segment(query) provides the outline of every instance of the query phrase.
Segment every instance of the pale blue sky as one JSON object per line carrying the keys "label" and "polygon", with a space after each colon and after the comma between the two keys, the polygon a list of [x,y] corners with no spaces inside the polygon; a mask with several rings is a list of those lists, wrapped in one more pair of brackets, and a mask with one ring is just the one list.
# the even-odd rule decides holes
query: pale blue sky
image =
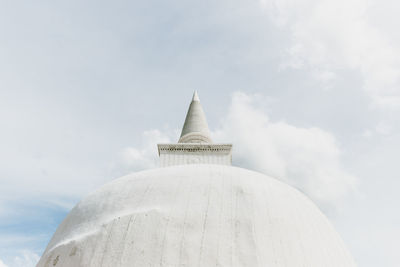
{"label": "pale blue sky", "polygon": [[[400,235],[398,152],[400,148],[400,62],[399,3],[395,1],[359,0],[339,0],[183,1],[179,0],[165,1],[88,1],[14,1],[0,0],[0,162],[0,266],[34,266],[59,223],[71,208],[84,196],[106,182],[129,172],[153,167],[156,159],[156,142],[165,140],[176,141],[193,91],[197,89],[215,139],[232,142],[235,148],[233,157],[236,165],[271,174],[299,188],[312,198],[328,216],[345,241],[360,266],[400,266],[398,251]],[[260,146],[266,153],[259,153]]]}

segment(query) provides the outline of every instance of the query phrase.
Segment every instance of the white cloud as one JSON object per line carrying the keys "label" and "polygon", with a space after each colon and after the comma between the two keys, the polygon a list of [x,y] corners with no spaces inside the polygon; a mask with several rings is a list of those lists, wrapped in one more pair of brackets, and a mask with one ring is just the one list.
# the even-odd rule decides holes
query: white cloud
{"label": "white cloud", "polygon": [[388,123],[384,121],[379,123],[378,124],[375,129],[375,130],[378,134],[385,135],[389,135],[392,131],[392,127],[393,129],[392,125],[388,124]]}
{"label": "white cloud", "polygon": [[[364,89],[371,99],[373,106],[383,108],[400,107],[400,52],[387,35],[377,28],[369,16],[369,11],[374,8],[374,1],[364,0],[306,0],[302,1],[288,0],[262,0],[261,2],[274,22],[278,25],[288,30],[291,37],[291,43],[287,52],[287,56],[283,63],[284,67],[308,69],[323,83],[329,82],[336,77],[335,73],[341,70],[354,70],[360,72],[363,78]],[[390,2],[386,1],[386,5],[391,6]]]}
{"label": "white cloud", "polygon": [[16,257],[15,257],[13,266],[18,267],[35,267],[40,258],[37,254],[27,250],[25,250],[20,253],[22,254]]}
{"label": "white cloud", "polygon": [[145,131],[142,136],[142,145],[140,148],[132,147],[127,147],[121,150],[116,160],[111,167],[111,171],[116,175],[126,174],[133,171],[137,171],[141,170],[154,168],[158,166],[158,160],[157,143],[169,143],[171,139],[170,137],[171,133],[167,134],[163,133],[159,130],[151,130],[149,131]]}
{"label": "white cloud", "polygon": [[37,254],[31,251],[27,250],[23,250],[21,251],[20,251],[19,255],[14,258],[12,262],[7,265],[1,260],[0,261],[0,267],[35,267],[40,258]]}
{"label": "white cloud", "polygon": [[0,267],[8,267],[1,259],[0,261]]}
{"label": "white cloud", "polygon": [[295,186],[303,191],[322,206],[336,207],[342,198],[356,189],[357,179],[343,169],[340,159],[341,152],[333,135],[328,132],[316,127],[308,128],[297,127],[282,121],[278,122],[272,122],[264,111],[254,106],[254,97],[241,93],[234,93],[231,106],[227,117],[224,121],[221,129],[215,131],[215,136],[218,141],[230,142],[234,143],[234,161],[239,165],[268,174]]}

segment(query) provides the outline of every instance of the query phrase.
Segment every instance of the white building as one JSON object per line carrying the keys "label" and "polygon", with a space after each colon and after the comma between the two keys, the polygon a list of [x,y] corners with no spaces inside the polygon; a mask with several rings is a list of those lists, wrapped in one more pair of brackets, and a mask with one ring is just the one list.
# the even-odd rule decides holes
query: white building
{"label": "white building", "polygon": [[74,207],[61,224],[52,238],[37,266],[94,266],[135,266],[139,267],[156,266],[192,266],[303,267],[340,267],[355,266],[353,259],[346,249],[341,239],[327,219],[307,197],[297,190],[275,179],[256,172],[231,166],[232,144],[212,144],[206,120],[198,98],[195,92],[178,144],[159,144],[160,168],[131,174],[108,183],[84,199]]}

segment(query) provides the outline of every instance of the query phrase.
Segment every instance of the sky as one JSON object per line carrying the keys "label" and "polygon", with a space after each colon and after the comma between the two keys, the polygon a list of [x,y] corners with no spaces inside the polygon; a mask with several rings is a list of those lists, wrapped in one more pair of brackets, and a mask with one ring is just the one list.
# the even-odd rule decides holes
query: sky
{"label": "sky", "polygon": [[157,143],[177,142],[193,90],[198,91],[215,142],[233,142],[233,164],[267,174],[291,184],[309,196],[329,218],[343,239],[359,266],[400,266],[398,252],[400,233],[398,152],[400,148],[400,60],[399,2],[392,0],[270,0],[138,1],[70,0],[14,1],[0,0],[0,267],[28,267],[36,264],[55,230],[71,208],[83,197],[105,183],[128,173],[157,167]]}

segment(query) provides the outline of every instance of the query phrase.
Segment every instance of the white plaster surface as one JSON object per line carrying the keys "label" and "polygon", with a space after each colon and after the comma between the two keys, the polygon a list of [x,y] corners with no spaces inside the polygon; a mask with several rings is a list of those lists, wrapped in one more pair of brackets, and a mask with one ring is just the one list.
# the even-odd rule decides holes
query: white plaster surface
{"label": "white plaster surface", "polygon": [[297,190],[270,177],[251,171],[235,167],[220,165],[194,165],[168,167],[135,173],[118,179],[104,186],[84,199],[72,210],[58,228],[37,266],[91,266],[95,267],[106,266],[212,266],[285,267],[339,267],[356,266],[342,241],[327,219],[309,199]]}

